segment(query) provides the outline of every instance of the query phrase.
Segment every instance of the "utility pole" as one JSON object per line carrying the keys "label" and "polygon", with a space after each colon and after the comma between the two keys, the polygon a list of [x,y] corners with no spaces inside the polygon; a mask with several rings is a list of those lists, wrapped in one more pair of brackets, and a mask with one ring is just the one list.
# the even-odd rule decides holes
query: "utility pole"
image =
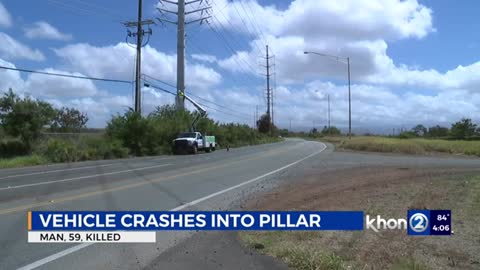
{"label": "utility pole", "polygon": [[258,128],[257,124],[258,118],[259,120],[258,106],[257,104],[256,107],[256,111],[255,112],[256,116],[255,127]]}
{"label": "utility pole", "polygon": [[185,91],[185,0],[178,0],[178,7],[177,38],[177,89],[176,104],[177,110],[185,110],[184,101],[184,97],[183,95]]}
{"label": "utility pole", "polygon": [[292,121],[290,118],[289,123],[290,121],[289,126],[289,130],[291,133],[292,127]]}
{"label": "utility pole", "polygon": [[269,117],[271,122],[271,107],[270,84],[270,74],[269,53],[269,49],[267,44],[266,47],[266,58],[267,80],[267,114]]}
{"label": "utility pole", "polygon": [[141,83],[140,79],[141,73],[141,55],[142,39],[143,35],[142,30],[142,8],[143,10],[142,0],[138,0],[138,9],[137,32],[137,46],[136,69],[135,92],[135,110],[136,112],[141,113]]}
{"label": "utility pole", "polygon": [[328,96],[328,125],[329,131],[331,126],[330,115],[330,95],[328,94],[327,98]]}
{"label": "utility pole", "polygon": [[143,39],[144,35],[151,35],[152,31],[150,28],[146,31],[143,30],[143,25],[149,25],[154,24],[154,20],[148,20],[142,21],[142,13],[143,5],[142,0],[138,0],[138,17],[136,22],[125,22],[124,24],[127,28],[131,28],[136,27],[136,32],[131,32],[129,29],[127,32],[128,37],[136,37],[136,58],[135,81],[135,103],[134,108],[136,113],[141,113],[141,59],[142,47],[147,44],[143,44]]}
{"label": "utility pole", "polygon": [[348,92],[349,98],[348,96],[349,104],[349,139],[351,139],[352,135],[352,129],[351,125],[352,121],[351,116],[351,86],[350,69],[350,57],[347,57],[347,61],[348,75]]}
{"label": "utility pole", "polygon": [[276,89],[276,66],[275,55],[272,56],[274,61],[273,67],[274,71],[273,73],[274,81],[274,85],[272,89],[271,90],[271,113],[272,114],[271,119],[273,128],[275,126],[274,117],[274,96]]}
{"label": "utility pole", "polygon": [[266,58],[265,56],[266,62],[266,66],[262,66],[266,68],[267,73],[265,74],[267,81],[266,95],[267,103],[267,112],[266,112],[270,122],[269,125],[269,130],[271,135],[273,135],[273,131],[272,127],[273,123],[273,95],[272,90],[270,86],[270,81],[272,74],[270,73],[270,69],[274,66],[272,65],[271,64],[270,59],[274,56],[270,56],[269,47],[270,46],[266,45]]}
{"label": "utility pole", "polygon": [[[177,25],[177,85],[176,106],[177,110],[184,110],[185,108],[184,102],[185,98],[185,26],[192,23],[199,22],[201,24],[205,21],[208,23],[207,19],[210,18],[209,12],[211,8],[206,0],[207,6],[201,7],[195,10],[186,12],[186,6],[195,3],[200,2],[200,4],[205,1],[201,0],[190,0],[192,1],[179,0],[175,2],[168,0],[160,0],[160,4],[164,5],[164,3],[177,5],[177,11],[173,11],[165,8],[157,8],[162,15],[162,17],[156,19],[163,23],[165,22]],[[186,16],[198,12],[202,13],[199,19],[191,20],[193,21],[186,22]],[[173,14],[177,17],[177,21],[170,20],[164,16],[167,14]],[[204,11],[207,15],[203,16]]]}

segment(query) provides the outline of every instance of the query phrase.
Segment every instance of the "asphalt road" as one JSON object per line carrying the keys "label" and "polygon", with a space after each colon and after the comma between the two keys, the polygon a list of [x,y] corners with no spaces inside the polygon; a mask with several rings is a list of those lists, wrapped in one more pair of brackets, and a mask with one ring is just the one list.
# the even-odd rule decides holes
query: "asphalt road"
{"label": "asphalt road", "polygon": [[122,160],[90,162],[0,170],[0,269],[81,269],[139,269],[149,267],[159,255],[191,236],[195,232],[157,232],[157,243],[153,244],[27,244],[27,210],[185,210],[220,210],[229,209],[237,202],[262,190],[271,188],[278,184],[282,178],[301,172],[306,166],[319,165],[326,169],[374,165],[395,166],[428,166],[480,168],[479,159],[464,159],[377,155],[333,152],[332,146],[298,139],[290,139],[280,143],[235,149],[191,156],[165,156]]}

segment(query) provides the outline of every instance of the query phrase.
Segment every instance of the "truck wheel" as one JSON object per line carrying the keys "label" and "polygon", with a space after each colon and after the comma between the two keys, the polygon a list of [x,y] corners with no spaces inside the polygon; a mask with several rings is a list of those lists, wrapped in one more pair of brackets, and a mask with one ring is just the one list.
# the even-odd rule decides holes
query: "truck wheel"
{"label": "truck wheel", "polygon": [[211,145],[210,146],[205,148],[205,151],[206,153],[210,153],[212,148]]}
{"label": "truck wheel", "polygon": [[192,149],[192,152],[194,155],[197,154],[198,150],[197,145],[194,145]]}
{"label": "truck wheel", "polygon": [[212,151],[215,151],[217,149],[214,147],[212,147]]}

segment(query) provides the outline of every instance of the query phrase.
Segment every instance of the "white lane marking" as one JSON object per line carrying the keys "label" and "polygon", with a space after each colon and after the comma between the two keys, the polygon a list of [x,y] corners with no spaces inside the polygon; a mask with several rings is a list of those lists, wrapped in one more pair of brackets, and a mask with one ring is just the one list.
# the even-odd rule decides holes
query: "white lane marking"
{"label": "white lane marking", "polygon": [[[263,178],[271,175],[295,165],[324,151],[328,147],[322,143],[323,147],[322,149],[301,159],[280,168],[244,182],[226,189],[219,191],[209,195],[190,202],[179,206],[170,210],[171,211],[178,211],[183,209],[197,204],[224,193],[259,180]],[[84,243],[69,248],[44,258],[22,267],[17,270],[29,270],[34,269],[75,252],[92,245],[96,243]]]}
{"label": "white lane marking", "polygon": [[4,187],[0,188],[0,191],[8,190],[17,189],[35,186],[53,184],[65,182],[75,181],[77,180],[91,178],[101,176],[103,176],[119,174],[128,172],[145,170],[155,168],[167,166],[172,165],[170,164],[162,164],[160,165],[159,165],[144,167],[133,169],[104,173],[97,174],[78,177],[69,178],[65,179],[48,181],[22,185]]}
{"label": "white lane marking", "polygon": [[0,180],[3,179],[19,177],[27,176],[31,176],[36,175],[53,173],[58,172],[70,171],[77,170],[93,168],[100,167],[104,167],[111,166],[115,164],[122,164],[120,163],[107,163],[109,164],[97,165],[87,166],[83,167],[79,167],[64,169],[60,169],[47,171],[43,171],[31,173],[20,174],[4,176],[5,177],[0,177]]}

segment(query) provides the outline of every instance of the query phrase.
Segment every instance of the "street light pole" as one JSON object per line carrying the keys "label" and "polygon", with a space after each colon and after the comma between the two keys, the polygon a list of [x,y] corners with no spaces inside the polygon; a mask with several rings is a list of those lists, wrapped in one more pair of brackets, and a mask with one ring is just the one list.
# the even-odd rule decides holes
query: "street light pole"
{"label": "street light pole", "polygon": [[348,93],[349,111],[349,130],[348,135],[350,140],[352,136],[351,119],[351,86],[350,57],[343,57],[332,55],[315,52],[313,52],[305,51],[304,54],[313,54],[326,57],[333,58],[339,62],[343,62],[338,59],[342,59],[347,60],[347,64],[348,82]]}
{"label": "street light pole", "polygon": [[349,104],[349,138],[350,140],[352,135],[351,124],[351,88],[350,71],[350,57],[347,57],[347,61],[348,75],[348,86]]}

